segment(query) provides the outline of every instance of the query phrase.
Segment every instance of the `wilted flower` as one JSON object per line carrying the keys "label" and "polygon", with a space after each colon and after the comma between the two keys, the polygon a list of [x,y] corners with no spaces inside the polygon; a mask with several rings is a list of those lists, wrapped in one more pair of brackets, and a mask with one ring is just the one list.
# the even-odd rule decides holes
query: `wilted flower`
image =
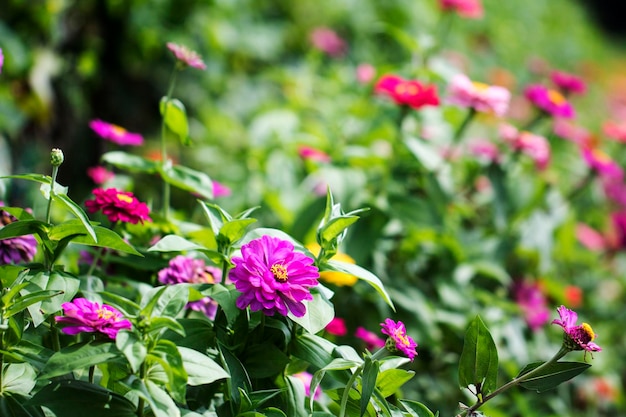
{"label": "wilted flower", "polygon": [[395,353],[400,352],[406,355],[412,362],[417,354],[416,350],[417,344],[411,337],[407,335],[405,325],[400,321],[396,322],[391,319],[387,318],[384,322],[380,324],[382,328],[381,332],[389,336],[385,345],[390,352]]}
{"label": "wilted flower", "polygon": [[85,206],[90,213],[101,211],[112,222],[120,221],[135,224],[139,222],[143,223],[144,220],[151,221],[149,214],[149,209],[146,204],[137,200],[133,193],[121,191],[114,188],[106,189],[94,189],[93,192],[95,199],[85,201]]}
{"label": "wilted flower", "polygon": [[364,327],[358,326],[355,332],[355,337],[356,337],[364,341],[366,345],[366,349],[370,350],[370,351],[375,349],[385,347],[385,341],[377,335],[377,334],[367,330]]}
{"label": "wilted flower", "polygon": [[377,82],[374,89],[375,93],[386,95],[392,99],[396,104],[408,106],[418,109],[424,106],[429,105],[435,106],[439,105],[439,99],[437,95],[437,91],[435,85],[425,85],[415,80],[406,80],[398,76],[389,74],[381,77]]}
{"label": "wilted flower", "polygon": [[168,49],[172,52],[178,61],[184,66],[188,66],[202,70],[206,69],[206,66],[202,59],[196,52],[189,49],[187,47],[170,42],[169,41],[166,45]]}
{"label": "wilted flower", "polygon": [[324,27],[320,27],[313,30],[310,35],[310,41],[315,48],[327,54],[332,57],[339,57],[345,54],[347,47],[345,41],[340,37],[337,34],[334,30]]}
{"label": "wilted flower", "polygon": [[522,311],[526,322],[532,331],[536,331],[549,321],[550,316],[550,312],[547,306],[547,301],[538,283],[534,283],[523,281],[519,281],[514,284],[513,289],[515,300]]}
{"label": "wilted flower", "polygon": [[[31,262],[35,255],[37,250],[37,241],[33,235],[24,235],[0,240],[0,265],[11,264],[17,264],[23,262]],[[9,224],[19,220],[9,213],[3,210],[0,210],[0,229],[8,224]],[[0,206],[4,205],[4,203],[0,201]]]}
{"label": "wilted flower", "polygon": [[526,87],[524,93],[525,97],[538,108],[547,113],[555,117],[572,118],[575,116],[575,111],[571,105],[562,94],[555,90],[548,89],[542,85],[537,84]]}
{"label": "wilted flower", "polygon": [[213,194],[214,198],[226,197],[231,195],[232,192],[230,188],[223,184],[217,181],[213,180],[212,182],[213,188]]}
{"label": "wilted flower", "polygon": [[297,149],[299,155],[302,159],[307,160],[326,163],[330,162],[331,160],[330,156],[324,152],[318,149],[305,145],[299,145]]}
{"label": "wilted flower", "polygon": [[565,93],[572,93],[581,94],[585,93],[586,89],[586,85],[583,79],[575,75],[560,71],[553,71],[550,76],[553,83],[561,89]]}
{"label": "wilted flower", "polygon": [[587,165],[599,175],[603,177],[618,179],[622,179],[624,175],[623,169],[606,153],[596,147],[583,146],[581,150],[583,158]]}
{"label": "wilted flower", "polygon": [[[358,281],[358,277],[344,272],[334,271],[322,271],[319,278],[325,282],[340,286],[353,286]],[[355,264],[355,260],[347,254],[338,251],[331,259],[332,260],[346,263]],[[306,248],[316,255],[319,255],[321,248],[317,243],[306,244]]]}
{"label": "wilted flower", "polygon": [[[202,284],[212,284],[221,282],[222,274],[220,269],[216,267],[206,265],[202,259],[196,259],[180,255],[170,260],[168,266],[158,272],[158,281],[164,284],[177,284],[181,283]],[[217,311],[217,303],[208,296],[203,299],[187,303],[186,308],[201,312],[211,319],[214,319]]]}
{"label": "wilted flower", "polygon": [[286,317],[290,311],[296,317],[303,317],[307,309],[302,301],[314,299],[308,289],[318,284],[319,273],[313,259],[299,252],[295,251],[292,243],[286,240],[265,235],[246,244],[241,247],[241,257],[233,257],[232,261],[235,266],[230,272],[230,278],[238,291],[242,293],[237,299],[236,304],[238,308],[243,309],[249,306],[252,311],[261,311],[265,314],[271,316],[277,312]]}
{"label": "wilted flower", "polygon": [[[304,371],[291,375],[297,378],[304,383],[305,393],[306,397],[311,397],[311,393],[310,391],[313,375],[308,372]],[[314,394],[313,399],[318,400],[322,394],[321,387],[318,385]]]}
{"label": "wilted flower", "polygon": [[90,128],[103,139],[108,140],[119,145],[139,146],[143,144],[144,140],[143,136],[137,133],[132,133],[121,127],[98,119],[94,119],[89,124]]}
{"label": "wilted flower", "polygon": [[453,77],[449,86],[448,94],[448,102],[466,108],[471,108],[479,112],[484,112],[493,113],[499,116],[503,116],[507,111],[510,99],[510,93],[506,88],[498,86],[492,86],[477,82],[472,82],[468,77],[463,74],[458,74]]}
{"label": "wilted flower", "polygon": [[100,185],[112,179],[116,175],[111,171],[110,171],[103,166],[95,166],[87,168],[87,174],[95,184]]}
{"label": "wilted flower", "polygon": [[483,15],[483,9],[482,5],[481,0],[440,0],[440,5],[443,11],[454,11],[460,16],[468,18],[481,18]]}
{"label": "wilted flower", "polygon": [[332,335],[339,336],[345,336],[347,333],[347,328],[344,319],[338,317],[334,317],[331,321],[325,328],[326,332]]}
{"label": "wilted flower", "polygon": [[75,335],[79,333],[100,333],[105,335],[114,340],[120,329],[129,329],[133,326],[118,310],[111,306],[90,301],[84,298],[78,298],[71,302],[67,302],[62,304],[64,315],[55,317],[56,322],[63,326],[62,330],[64,334]]}
{"label": "wilted flower", "polygon": [[563,306],[557,308],[560,318],[552,321],[552,324],[556,324],[562,327],[565,333],[564,344],[565,347],[571,350],[583,350],[591,352],[599,351],[603,350],[598,345],[592,342],[596,336],[589,324],[583,323],[580,325],[575,325],[578,318],[577,313]]}

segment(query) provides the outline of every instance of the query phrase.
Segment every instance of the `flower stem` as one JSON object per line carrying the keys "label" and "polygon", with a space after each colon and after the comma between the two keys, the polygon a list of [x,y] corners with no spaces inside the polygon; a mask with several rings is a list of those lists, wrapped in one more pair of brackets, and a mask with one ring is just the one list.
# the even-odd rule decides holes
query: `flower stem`
{"label": "flower stem", "polygon": [[340,406],[340,410],[339,417],[345,417],[346,414],[347,404],[349,398],[349,394],[356,380],[363,370],[363,365],[360,365],[354,372],[351,376],[349,380],[343,393],[341,402]]}
{"label": "flower stem", "polygon": [[497,389],[488,395],[484,397],[471,407],[466,410],[466,414],[468,417],[472,417],[474,411],[475,411],[488,401],[512,387],[517,385],[526,380],[536,375],[541,371],[552,364],[555,363],[566,354],[572,350],[562,345],[560,349],[551,359],[530,371],[520,376],[515,378]]}
{"label": "flower stem", "polygon": [[528,124],[521,130],[525,131],[532,132],[532,130],[538,126],[540,122],[544,119],[547,114],[546,112],[540,110],[534,118],[530,120]]}
{"label": "flower stem", "polygon": [[59,167],[57,166],[53,166],[52,169],[52,175],[51,179],[49,196],[46,214],[46,223],[50,223],[51,215],[51,209],[54,192],[54,187],[55,185]]}
{"label": "flower stem", "polygon": [[[178,66],[176,66],[171,76],[167,93],[163,105],[161,131],[161,160],[163,171],[166,169],[168,162],[166,139],[166,133],[167,129],[166,124],[166,117],[169,106],[169,102],[171,98],[176,81],[176,76],[178,72]],[[162,194],[163,201],[162,203],[163,215],[166,221],[168,221],[170,208],[170,184],[163,178],[163,196]]]}
{"label": "flower stem", "polygon": [[51,334],[52,347],[55,352],[59,352],[60,350],[60,342],[58,329],[55,321],[54,316],[51,315],[49,318]]}
{"label": "flower stem", "polygon": [[476,114],[476,110],[474,108],[470,108],[469,111],[464,119],[455,132],[455,133],[453,137],[453,146],[457,145],[465,131]]}
{"label": "flower stem", "polygon": [[565,200],[570,202],[586,189],[587,187],[593,180],[596,176],[595,170],[590,170],[587,174],[566,196]]}

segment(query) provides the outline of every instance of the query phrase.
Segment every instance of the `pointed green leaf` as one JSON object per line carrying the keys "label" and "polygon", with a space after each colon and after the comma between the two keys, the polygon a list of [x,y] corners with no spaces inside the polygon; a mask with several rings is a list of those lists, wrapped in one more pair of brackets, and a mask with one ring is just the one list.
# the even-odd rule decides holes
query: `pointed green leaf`
{"label": "pointed green leaf", "polygon": [[218,236],[220,230],[225,222],[233,219],[229,214],[216,204],[209,203],[199,200],[199,202],[204,211],[214,235]]}
{"label": "pointed green leaf", "polygon": [[311,334],[315,334],[322,330],[333,320],[335,312],[333,305],[322,293],[312,293],[313,300],[307,302],[305,315],[301,317],[296,317],[290,312],[288,316],[289,318],[300,325]]}
{"label": "pointed green leaf", "polygon": [[147,317],[153,317],[164,316],[174,318],[180,313],[185,306],[188,300],[188,289],[187,285],[168,285],[166,286],[156,287],[147,292],[143,296],[141,302],[142,309],[141,314]]}
{"label": "pointed green leaf", "polygon": [[235,243],[241,239],[244,235],[248,226],[251,224],[256,222],[256,219],[237,219],[228,221],[222,226],[220,230],[219,235],[225,237],[230,244]]}
{"label": "pointed green leaf", "polygon": [[45,223],[37,220],[20,220],[8,224],[0,228],[0,239],[4,239],[26,235],[37,234],[41,236],[47,236],[49,226]]}
{"label": "pointed green leaf", "polygon": [[166,386],[172,397],[175,401],[185,404],[187,378],[187,374],[183,365],[183,360],[179,351],[174,343],[165,339],[160,339],[157,343],[154,349],[149,353],[149,357],[156,358],[167,374],[168,380]]}
{"label": "pointed green leaf", "polygon": [[286,376],[285,379],[287,391],[286,394],[287,404],[286,414],[291,417],[307,417],[308,414],[305,408],[305,391],[302,382],[296,377],[290,376]]}
{"label": "pointed green leaf", "polygon": [[380,391],[383,397],[388,397],[397,393],[401,386],[414,377],[415,373],[414,371],[409,371],[401,369],[387,369],[379,373],[377,381],[377,387]]}
{"label": "pointed green leaf", "polygon": [[229,374],[218,364],[213,360],[207,356],[195,350],[179,346],[178,349],[182,358],[184,367],[187,373],[188,377],[187,383],[192,386],[207,384],[209,384],[217,380],[230,378]]}
{"label": "pointed green leaf", "polygon": [[[0,179],[22,179],[40,183],[44,186],[47,186],[47,189],[41,188],[45,198],[49,200],[49,194],[50,184],[53,179],[49,176],[38,174],[31,173],[29,174],[24,174],[12,175],[0,176]],[[55,182],[55,186],[54,188],[56,194],[67,194],[67,188]]]}
{"label": "pointed green leaf", "polygon": [[[175,402],[166,391],[150,380],[146,380],[145,383],[139,379],[134,379],[131,384],[131,392],[146,401],[155,417],[180,417],[181,413]],[[111,417],[110,413],[107,417]],[[132,415],[136,417],[136,413]]]}
{"label": "pointed green leaf", "polygon": [[114,151],[112,152],[108,152],[101,156],[102,161],[124,170],[132,172],[152,174],[158,172],[158,167],[161,162],[154,161],[135,155],[120,151]]}
{"label": "pointed green leaf", "polygon": [[[592,365],[582,362],[558,362],[547,365],[536,374],[521,382],[520,386],[530,390],[534,390],[538,392],[543,392],[554,388],[560,384],[578,375],[588,369]],[[518,378],[538,367],[545,362],[537,362],[529,364],[520,371]]]}
{"label": "pointed green leaf", "polygon": [[410,400],[399,400],[404,407],[411,415],[413,417],[435,417],[432,411],[423,404],[419,402]]}
{"label": "pointed green leaf", "polygon": [[128,361],[133,372],[137,373],[145,360],[147,355],[147,349],[146,347],[136,333],[123,329],[118,332],[115,341],[116,347],[122,352]]}
{"label": "pointed green leaf", "polygon": [[78,204],[77,204],[66,195],[62,194],[55,194],[52,201],[57,201],[76,216],[81,222],[86,231],[91,238],[96,242],[98,240],[95,232],[91,224],[87,215]]}
{"label": "pointed green leaf", "polygon": [[362,389],[360,401],[360,417],[364,415],[369,403],[370,399],[376,388],[376,383],[379,370],[379,361],[372,361],[370,358],[366,357],[361,379],[361,383]]}
{"label": "pointed green leaf", "polygon": [[207,249],[202,246],[190,241],[183,238],[177,235],[166,235],[155,244],[148,249],[149,252],[177,252],[195,250],[202,250]]}
{"label": "pointed green leaf", "polygon": [[90,225],[95,233],[96,239],[95,241],[85,228],[81,221],[77,220],[70,220],[50,228],[48,235],[51,241],[59,241],[67,237],[72,236],[71,243],[81,244],[91,246],[107,248],[135,255],[144,256],[126,242],[115,232],[108,228],[95,225]]}
{"label": "pointed green leaf", "polygon": [[177,99],[168,99],[164,96],[160,102],[160,112],[164,119],[166,125],[179,139],[183,145],[190,145],[188,121],[185,107],[181,101]]}
{"label": "pointed green leaf", "polygon": [[53,377],[67,374],[75,370],[87,368],[93,366],[121,357],[121,353],[117,348],[114,343],[108,342],[97,342],[94,341],[83,344],[78,344],[63,348],[51,356],[38,379],[42,380],[49,379]]}
{"label": "pointed green leaf", "polygon": [[496,388],[497,380],[498,356],[495,344],[491,335],[481,319],[478,315],[470,324],[465,335],[464,344],[460,359],[459,368],[459,382],[463,388],[471,385],[480,388],[480,392],[485,395],[492,391]]}
{"label": "pointed green leaf", "polygon": [[331,242],[336,239],[351,225],[357,221],[360,218],[356,216],[339,216],[341,217],[336,217],[327,222],[321,229],[319,235],[322,241],[322,243],[327,242]]}
{"label": "pointed green leaf", "polygon": [[380,279],[375,275],[369,271],[355,264],[351,264],[337,261],[329,261],[324,265],[322,265],[321,270],[322,271],[326,270],[342,272],[353,275],[369,284],[382,296],[384,301],[395,311],[395,308],[391,299],[391,298],[385,289]]}
{"label": "pointed green leaf", "polygon": [[2,372],[2,384],[0,388],[2,392],[9,392],[26,396],[28,396],[36,384],[36,372],[30,364],[26,363],[14,363],[12,364],[4,364]]}
{"label": "pointed green leaf", "polygon": [[22,311],[32,305],[39,302],[43,301],[48,300],[53,297],[63,294],[63,291],[53,290],[49,290],[45,291],[39,291],[27,294],[23,296],[16,298],[5,311],[4,316],[6,318],[10,317]]}
{"label": "pointed green leaf", "polygon": [[0,396],[0,415],[8,417],[46,417],[42,409],[37,406],[26,405],[27,397],[17,394],[12,394],[7,392]]}
{"label": "pointed green leaf", "polygon": [[194,193],[206,199],[213,199],[213,184],[211,178],[205,173],[180,165],[167,165],[163,167],[161,166],[158,168],[164,181],[176,187],[189,192]]}

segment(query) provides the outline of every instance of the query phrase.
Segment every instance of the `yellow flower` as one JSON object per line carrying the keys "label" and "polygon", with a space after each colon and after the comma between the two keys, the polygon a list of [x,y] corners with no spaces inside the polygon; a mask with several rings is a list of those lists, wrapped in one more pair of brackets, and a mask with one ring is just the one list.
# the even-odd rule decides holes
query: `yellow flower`
{"label": "yellow flower", "polygon": [[[322,271],[320,274],[320,279],[325,282],[339,286],[353,286],[357,281],[359,279],[355,276],[344,272],[328,271]],[[330,259],[332,260],[345,263],[356,264],[355,260],[345,253],[339,252]],[[318,256],[321,248],[317,243],[311,243],[306,245],[306,248],[312,252],[316,256]]]}

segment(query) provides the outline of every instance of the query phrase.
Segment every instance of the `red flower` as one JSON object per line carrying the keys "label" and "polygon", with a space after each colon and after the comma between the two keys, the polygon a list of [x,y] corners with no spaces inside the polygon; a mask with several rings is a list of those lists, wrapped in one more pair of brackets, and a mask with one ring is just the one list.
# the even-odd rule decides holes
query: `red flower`
{"label": "red flower", "polygon": [[392,99],[396,104],[409,106],[418,109],[424,106],[429,105],[437,106],[439,103],[436,87],[432,85],[425,85],[415,80],[406,80],[398,76],[392,75],[384,75],[377,82],[374,89],[375,93],[386,95]]}
{"label": "red flower", "polygon": [[135,196],[130,192],[121,191],[113,188],[107,189],[96,189],[92,191],[96,199],[86,201],[85,205],[90,213],[101,211],[112,222],[120,221],[135,224],[139,222],[143,223],[144,220],[151,221],[149,214],[149,209],[145,203],[139,202]]}

